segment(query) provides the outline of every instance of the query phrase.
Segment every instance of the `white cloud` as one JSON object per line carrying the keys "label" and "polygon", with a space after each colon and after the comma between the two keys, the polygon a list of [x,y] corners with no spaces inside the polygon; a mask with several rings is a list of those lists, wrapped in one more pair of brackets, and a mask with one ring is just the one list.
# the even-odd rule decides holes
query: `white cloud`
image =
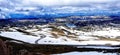
{"label": "white cloud", "polygon": [[[28,14],[34,14],[32,13],[40,15],[38,14],[42,13],[40,14],[49,13],[68,13],[83,12],[87,12],[89,11],[90,13],[95,11],[96,12],[102,11],[107,10],[109,12],[114,12],[114,11],[111,10],[115,10],[116,13],[117,10],[117,12],[120,11],[120,0],[0,0],[0,7],[1,13],[0,11],[0,17],[10,16],[8,15],[10,14],[14,14],[18,13],[22,14],[25,13],[25,15]],[[2,15],[1,14],[5,14],[4,16]],[[91,10],[93,11],[90,11]]]}
{"label": "white cloud", "polygon": [[[0,6],[6,6],[10,7],[11,6],[16,6],[14,7],[19,6],[91,6],[91,4],[95,3],[96,4],[100,4],[102,7],[103,5],[101,4],[106,4],[105,3],[109,4],[113,3],[118,2],[120,3],[120,0],[0,0]],[[118,4],[117,6],[119,6]]]}
{"label": "white cloud", "polygon": [[109,3],[114,2],[119,0],[24,0],[22,1],[24,5],[41,5],[50,6],[63,5],[75,5],[86,4],[89,3],[87,4],[92,3]]}

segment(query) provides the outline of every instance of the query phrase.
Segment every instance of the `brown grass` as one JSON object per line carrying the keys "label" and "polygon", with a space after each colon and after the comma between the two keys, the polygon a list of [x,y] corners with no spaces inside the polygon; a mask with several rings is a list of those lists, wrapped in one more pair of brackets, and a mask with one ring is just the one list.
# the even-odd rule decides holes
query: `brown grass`
{"label": "brown grass", "polygon": [[96,37],[100,39],[98,40],[102,40],[113,41],[120,41],[120,39],[112,38],[107,38],[102,36],[92,35],[92,37]]}
{"label": "brown grass", "polygon": [[58,38],[58,35],[54,33],[50,33],[56,38]]}
{"label": "brown grass", "polygon": [[51,32],[53,33],[50,33],[54,36],[59,36],[57,35],[61,36],[65,36],[65,35],[64,31],[55,27],[54,27]]}

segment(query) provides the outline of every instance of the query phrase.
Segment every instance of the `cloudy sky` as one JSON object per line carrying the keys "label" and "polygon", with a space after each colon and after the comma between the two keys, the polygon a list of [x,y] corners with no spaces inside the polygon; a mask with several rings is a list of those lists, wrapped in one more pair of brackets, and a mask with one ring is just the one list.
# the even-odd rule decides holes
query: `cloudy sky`
{"label": "cloudy sky", "polygon": [[72,6],[73,5],[81,5],[95,3],[111,3],[118,2],[119,1],[120,3],[120,1],[118,0],[26,0],[21,3],[27,2],[26,3],[26,5],[30,5],[32,3],[34,5],[43,5],[50,6],[54,6],[59,5],[57,6],[62,5],[60,6],[68,5]]}
{"label": "cloudy sky", "polygon": [[[1,18],[4,14],[4,16],[7,15],[12,14],[10,13],[14,14],[18,13],[21,14],[25,13],[23,14],[28,14],[35,13],[35,14],[40,12],[45,13],[46,11],[44,10],[48,10],[51,12],[51,11],[56,13],[57,12],[63,12],[61,13],[66,12],[74,12],[78,11],[76,12],[81,12],[82,9],[82,11],[85,10],[91,10],[89,9],[94,10],[105,10],[115,12],[119,12],[120,10],[120,0],[0,0],[0,10],[3,12],[0,12],[0,14]],[[23,10],[26,9],[24,10],[28,9],[30,11],[25,12],[23,11],[19,12],[18,10],[20,9],[20,10],[23,9]],[[47,7],[47,9],[43,9],[43,10],[37,9],[42,7]],[[17,10],[15,9],[19,9]],[[52,9],[50,10],[48,9]]]}
{"label": "cloudy sky", "polygon": [[17,7],[36,7],[40,6],[38,7],[43,6],[45,6],[52,7],[50,6],[54,7],[55,6],[56,7],[61,6],[65,7],[63,6],[70,6],[75,7],[73,6],[82,7],[92,8],[101,9],[114,9],[112,8],[116,9],[120,9],[120,0],[0,0],[0,7],[5,8],[13,8],[13,9]]}
{"label": "cloudy sky", "polygon": [[111,5],[111,4],[115,5],[115,3],[120,3],[120,0],[0,0],[0,5],[5,4],[9,6],[9,5],[18,6],[42,6],[40,5],[45,6],[67,6],[65,5],[70,6],[76,6],[74,5],[78,6],[83,5],[88,5],[89,3],[89,5],[93,3],[100,4],[107,4]]}
{"label": "cloudy sky", "polygon": [[64,7],[68,6],[75,7],[80,7],[81,9],[84,8],[90,8],[101,9],[105,10],[103,9],[110,9],[108,10],[115,9],[120,9],[120,0],[0,0],[0,8],[5,8],[9,9],[13,8],[11,9],[20,8],[31,7],[36,8],[37,7],[38,8],[42,6],[43,7],[47,7],[45,6],[50,7],[57,7],[61,6]]}

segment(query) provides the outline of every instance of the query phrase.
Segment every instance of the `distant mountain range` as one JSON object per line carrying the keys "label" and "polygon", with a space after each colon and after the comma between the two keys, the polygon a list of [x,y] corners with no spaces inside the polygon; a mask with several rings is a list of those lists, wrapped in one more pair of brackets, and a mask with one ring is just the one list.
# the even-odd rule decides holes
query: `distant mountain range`
{"label": "distant mountain range", "polygon": [[120,17],[118,16],[69,16],[65,17],[53,18],[31,18],[17,19],[0,19],[0,28],[8,26],[21,26],[36,25],[51,24],[52,23],[53,24],[60,25],[73,24],[77,26],[81,26],[94,25],[108,25],[112,23],[115,24],[120,24],[119,20],[120,22]]}

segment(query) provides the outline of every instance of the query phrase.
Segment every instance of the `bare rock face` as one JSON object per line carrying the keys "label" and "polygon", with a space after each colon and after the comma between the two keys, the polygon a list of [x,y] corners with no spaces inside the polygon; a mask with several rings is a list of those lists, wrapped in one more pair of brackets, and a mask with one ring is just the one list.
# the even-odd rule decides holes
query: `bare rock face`
{"label": "bare rock face", "polygon": [[0,38],[0,55],[10,55],[8,50],[9,50],[4,42],[4,40],[3,42]]}

